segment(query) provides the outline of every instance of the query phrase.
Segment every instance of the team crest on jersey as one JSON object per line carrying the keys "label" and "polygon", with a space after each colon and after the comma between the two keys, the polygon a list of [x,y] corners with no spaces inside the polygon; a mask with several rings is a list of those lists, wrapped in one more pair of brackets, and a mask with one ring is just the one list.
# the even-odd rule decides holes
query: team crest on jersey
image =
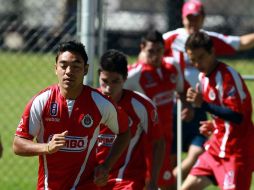
{"label": "team crest on jersey", "polygon": [[208,96],[211,101],[212,99],[212,101],[216,99],[216,97],[215,93],[213,89],[210,89]]}
{"label": "team crest on jersey", "polygon": [[91,127],[93,125],[93,121],[92,117],[88,114],[84,116],[81,122],[84,127],[87,128]]}
{"label": "team crest on jersey", "polygon": [[175,74],[171,74],[170,76],[170,80],[172,83],[176,83],[176,75]]}
{"label": "team crest on jersey", "polygon": [[147,88],[151,87],[156,86],[157,83],[155,82],[151,74],[147,73],[144,73],[144,76],[146,79],[147,80],[145,85]]}
{"label": "team crest on jersey", "polygon": [[51,103],[50,108],[50,115],[52,116],[56,116],[58,111],[58,107],[57,103],[53,103],[55,102]]}

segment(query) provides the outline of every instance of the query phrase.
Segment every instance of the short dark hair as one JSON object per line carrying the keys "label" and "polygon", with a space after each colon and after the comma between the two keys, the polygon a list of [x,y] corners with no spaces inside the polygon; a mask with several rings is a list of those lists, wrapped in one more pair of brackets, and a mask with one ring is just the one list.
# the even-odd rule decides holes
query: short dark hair
{"label": "short dark hair", "polygon": [[145,34],[146,35],[142,37],[141,42],[143,44],[144,44],[148,41],[155,43],[160,43],[164,45],[164,41],[162,35],[162,33],[156,30],[150,30]]}
{"label": "short dark hair", "polygon": [[210,36],[207,34],[203,32],[199,31],[200,32],[196,32],[190,35],[187,40],[185,45],[185,49],[188,50],[188,49],[192,50],[196,49],[201,48],[205,49],[207,52],[211,53],[211,51],[213,47],[213,42]]}
{"label": "short dark hair", "polygon": [[73,41],[66,41],[68,42],[63,42],[58,45],[56,56],[56,62],[57,62],[59,55],[64,52],[67,51],[78,53],[80,54],[80,55],[83,59],[85,64],[87,64],[88,60],[88,57],[86,52],[85,47],[81,42]]}
{"label": "short dark hair", "polygon": [[102,71],[116,72],[122,75],[124,79],[126,79],[128,74],[128,69],[127,67],[128,63],[126,55],[122,52],[114,49],[109,49],[103,54],[100,60],[99,70],[97,71],[100,73]]}

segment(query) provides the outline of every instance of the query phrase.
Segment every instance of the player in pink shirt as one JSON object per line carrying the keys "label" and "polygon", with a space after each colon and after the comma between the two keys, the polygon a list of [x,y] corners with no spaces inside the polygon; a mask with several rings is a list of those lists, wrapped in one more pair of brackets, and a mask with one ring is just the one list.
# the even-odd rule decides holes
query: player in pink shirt
{"label": "player in pink shirt", "polygon": [[[101,188],[103,190],[120,190],[124,189],[133,190],[142,190],[145,186],[146,178],[148,178],[147,183],[147,190],[158,190],[157,184],[156,184],[158,177],[164,154],[164,140],[162,137],[162,132],[158,122],[157,110],[150,99],[144,95],[137,92],[124,89],[123,88],[124,83],[127,78],[128,71],[127,68],[127,59],[124,54],[116,50],[108,50],[101,58],[99,68],[99,73],[100,91],[111,98],[117,105],[119,109],[123,109],[128,115],[128,123],[131,133],[131,139],[128,148],[110,171],[109,179],[107,185]],[[110,129],[103,125],[98,139],[97,158],[99,163],[104,161],[115,139],[115,136]]]}
{"label": "player in pink shirt", "polygon": [[[39,156],[39,166],[37,190],[44,190],[97,189],[96,183],[98,186],[106,184],[109,170],[117,160],[128,144],[129,140],[129,130],[127,124],[119,122],[127,120],[126,115],[118,110],[110,100],[95,89],[87,86],[83,85],[83,78],[88,72],[87,55],[84,46],[80,43],[73,41],[60,43],[56,57],[55,72],[58,78],[58,84],[53,85],[43,90],[32,98],[26,106],[15,135],[13,145],[13,149],[16,154],[22,156]],[[115,142],[107,159],[98,166],[96,160],[95,147],[101,124],[107,125],[116,136]]]}
{"label": "player in pink shirt", "polygon": [[[162,127],[163,125],[163,131],[164,137],[166,141],[166,149],[163,166],[161,170],[159,179],[158,184],[162,190],[167,189],[174,183],[174,178],[172,175],[172,171],[170,161],[170,157],[172,141],[173,108],[173,102],[175,98],[175,93],[178,92],[183,96],[180,97],[185,97],[185,90],[188,85],[181,74],[179,64],[175,64],[174,58],[170,57],[163,57],[164,49],[164,43],[161,32],[156,31],[151,31],[142,39],[141,46],[141,54],[143,58],[136,63],[132,65],[130,65],[128,73],[128,78],[124,86],[128,89],[135,90],[147,95],[155,104],[158,110],[159,122]],[[192,110],[188,104],[184,104],[184,111],[182,117],[187,120],[192,119]],[[186,98],[181,98],[184,100]]]}
{"label": "player in pink shirt", "polygon": [[204,32],[198,32],[191,34],[186,43],[186,51],[192,64],[201,72],[199,76],[199,83],[196,88],[189,88],[187,92],[187,100],[195,106],[200,107],[211,114],[212,122],[206,121],[202,122],[201,128],[204,133],[209,131],[213,133],[205,147],[206,151],[200,156],[183,184],[182,190],[193,189],[203,189],[211,183],[216,182],[221,189],[234,190],[248,190],[250,187],[252,174],[254,153],[253,149],[254,143],[254,127],[251,119],[252,115],[252,103],[250,94],[241,76],[232,68],[221,62],[216,59],[212,38]]}
{"label": "player in pink shirt", "polygon": [[[164,33],[163,37],[165,41],[165,55],[174,57],[180,65],[186,79],[190,84],[191,86],[195,88],[195,86],[198,81],[198,77],[199,72],[191,63],[185,50],[185,44],[187,39],[189,35],[200,30],[203,31],[209,35],[213,41],[216,56],[222,56],[232,55],[239,51],[245,50],[254,47],[254,33],[248,34],[241,36],[224,35],[216,32],[206,31],[202,29],[205,18],[205,11],[204,6],[201,1],[197,0],[189,0],[184,3],[182,10],[182,22],[184,27]],[[191,167],[195,162],[197,157],[203,152],[203,145],[206,139],[199,134],[199,122],[206,119],[205,113],[202,109],[196,108],[194,120],[190,122],[183,122],[183,132],[182,136],[183,142],[183,151],[188,153],[186,159],[182,162],[183,173],[183,177],[187,176],[188,173]],[[174,158],[176,155],[176,138],[173,139],[173,149],[172,154]],[[177,130],[176,125],[176,120],[174,122],[174,128],[175,134]],[[174,171],[174,175],[176,175],[177,168]],[[176,112],[174,117],[176,118]]]}

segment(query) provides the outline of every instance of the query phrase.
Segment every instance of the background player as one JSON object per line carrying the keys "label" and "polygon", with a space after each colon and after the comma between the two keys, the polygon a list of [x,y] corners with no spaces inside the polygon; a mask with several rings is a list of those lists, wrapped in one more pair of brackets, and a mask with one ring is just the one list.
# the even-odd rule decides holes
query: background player
{"label": "background player", "polygon": [[[99,73],[100,91],[111,98],[117,105],[121,109],[122,109],[127,113],[129,122],[128,122],[131,133],[131,138],[129,146],[126,152],[121,157],[111,170],[109,178],[108,184],[100,189],[118,189],[141,190],[145,187],[145,181],[148,169],[149,171],[150,180],[148,180],[147,189],[152,190],[157,190],[157,184],[156,184],[161,166],[164,154],[165,143],[160,129],[158,123],[157,111],[151,100],[143,95],[129,90],[123,89],[123,86],[128,74],[127,63],[127,59],[124,54],[116,50],[107,50],[101,58],[99,68]],[[103,162],[114,141],[115,136],[106,126],[102,126],[98,140],[97,158],[99,163]]]}
{"label": "background player", "polygon": [[[174,184],[174,179],[172,175],[172,169],[170,163],[170,156],[172,141],[173,105],[173,101],[175,96],[175,92],[178,91],[181,95],[183,101],[185,100],[185,95],[184,91],[186,86],[186,84],[181,74],[179,65],[174,63],[174,59],[167,57],[163,57],[164,51],[164,43],[161,32],[151,30],[143,37],[140,45],[142,58],[136,63],[130,66],[128,73],[128,78],[125,84],[126,88],[138,91],[145,94],[152,99],[156,106],[158,110],[159,122],[163,129],[164,137],[166,141],[166,149],[164,161],[159,177],[158,184],[162,190],[166,189],[170,189],[170,185]],[[184,102],[184,111],[181,117],[186,120],[192,120],[193,113],[190,105]]]}
{"label": "background player", "polygon": [[[190,0],[185,2],[182,8],[182,22],[184,27],[162,34],[165,41],[165,56],[173,56],[181,66],[181,69],[184,73],[186,79],[194,89],[198,80],[197,76],[199,72],[190,62],[188,57],[185,51],[185,44],[188,37],[191,34],[202,29],[205,17],[205,10],[203,5],[201,1],[195,0]],[[203,110],[195,107],[195,116],[192,122],[183,122],[183,138],[182,136],[183,142],[183,151],[188,152],[186,159],[182,163],[183,172],[183,177],[187,176],[190,169],[195,162],[197,157],[203,152],[203,145],[206,139],[205,137],[200,135],[198,130],[199,126],[199,121],[206,120],[206,116]],[[245,50],[254,47],[254,33],[241,36],[230,36],[208,31],[204,31],[212,38],[216,55],[231,55],[235,53],[239,50]],[[172,161],[177,159],[176,158],[176,138],[174,138],[173,141]],[[174,134],[176,134],[176,120],[174,120]],[[176,175],[177,168],[172,172]],[[175,114],[174,119],[176,119],[176,111],[173,113]]]}
{"label": "background player", "polygon": [[[216,59],[212,38],[207,34],[203,32],[198,32],[190,35],[186,43],[186,51],[192,64],[201,72],[199,76],[200,84],[196,89],[190,87],[187,92],[187,101],[201,108],[210,113],[212,118],[213,134],[206,145],[206,151],[201,155],[183,184],[183,189],[203,189],[215,180],[220,189],[247,190],[250,188],[252,173],[253,158],[254,153],[253,148],[254,127],[251,120],[252,114],[252,106],[251,97],[246,85],[240,75],[232,68],[221,62]],[[207,122],[202,122],[202,130],[206,127],[211,128],[211,123]]]}
{"label": "background player", "polygon": [[[128,126],[123,122],[120,126],[120,121],[127,121],[126,115],[120,114],[113,104],[109,100],[96,90],[83,85],[83,77],[87,74],[88,68],[88,58],[84,47],[81,43],[70,41],[59,45],[56,57],[55,72],[58,78],[58,84],[53,85],[43,90],[32,98],[27,105],[25,109],[15,134],[13,145],[13,150],[17,155],[26,156],[35,156],[39,155],[39,173],[37,189],[60,189],[64,190],[75,189],[97,189],[93,181],[98,185],[103,185],[106,183],[108,172],[128,144],[129,140],[129,134]],[[106,124],[117,136],[115,142],[110,154],[104,162],[96,168],[95,151],[94,145],[98,136],[100,124]],[[36,142],[32,141],[36,138]]]}

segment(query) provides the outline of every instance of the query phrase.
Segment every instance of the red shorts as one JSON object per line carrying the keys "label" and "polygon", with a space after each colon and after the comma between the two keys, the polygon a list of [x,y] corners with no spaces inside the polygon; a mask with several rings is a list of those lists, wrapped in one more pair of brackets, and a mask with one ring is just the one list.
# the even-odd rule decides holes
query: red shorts
{"label": "red shorts", "polygon": [[160,187],[165,186],[169,186],[175,183],[175,179],[172,172],[171,161],[170,163],[171,148],[172,144],[171,141],[167,140],[166,141],[166,147],[164,159],[160,172],[160,174],[158,180],[158,186]]}
{"label": "red shorts", "polygon": [[101,187],[98,189],[103,190],[141,190],[143,189],[145,185],[144,181],[140,182],[142,181],[140,181],[124,180],[120,182],[116,182],[114,178],[114,180],[109,180],[106,186]]}
{"label": "red shorts", "polygon": [[220,188],[220,189],[229,190],[249,190],[250,188],[251,181],[252,175],[252,169],[246,161],[233,155],[230,158],[226,159],[227,158],[222,159],[212,155],[206,151],[199,157],[196,163],[193,167],[190,173],[191,175],[198,176],[208,176],[215,177],[217,183]]}

